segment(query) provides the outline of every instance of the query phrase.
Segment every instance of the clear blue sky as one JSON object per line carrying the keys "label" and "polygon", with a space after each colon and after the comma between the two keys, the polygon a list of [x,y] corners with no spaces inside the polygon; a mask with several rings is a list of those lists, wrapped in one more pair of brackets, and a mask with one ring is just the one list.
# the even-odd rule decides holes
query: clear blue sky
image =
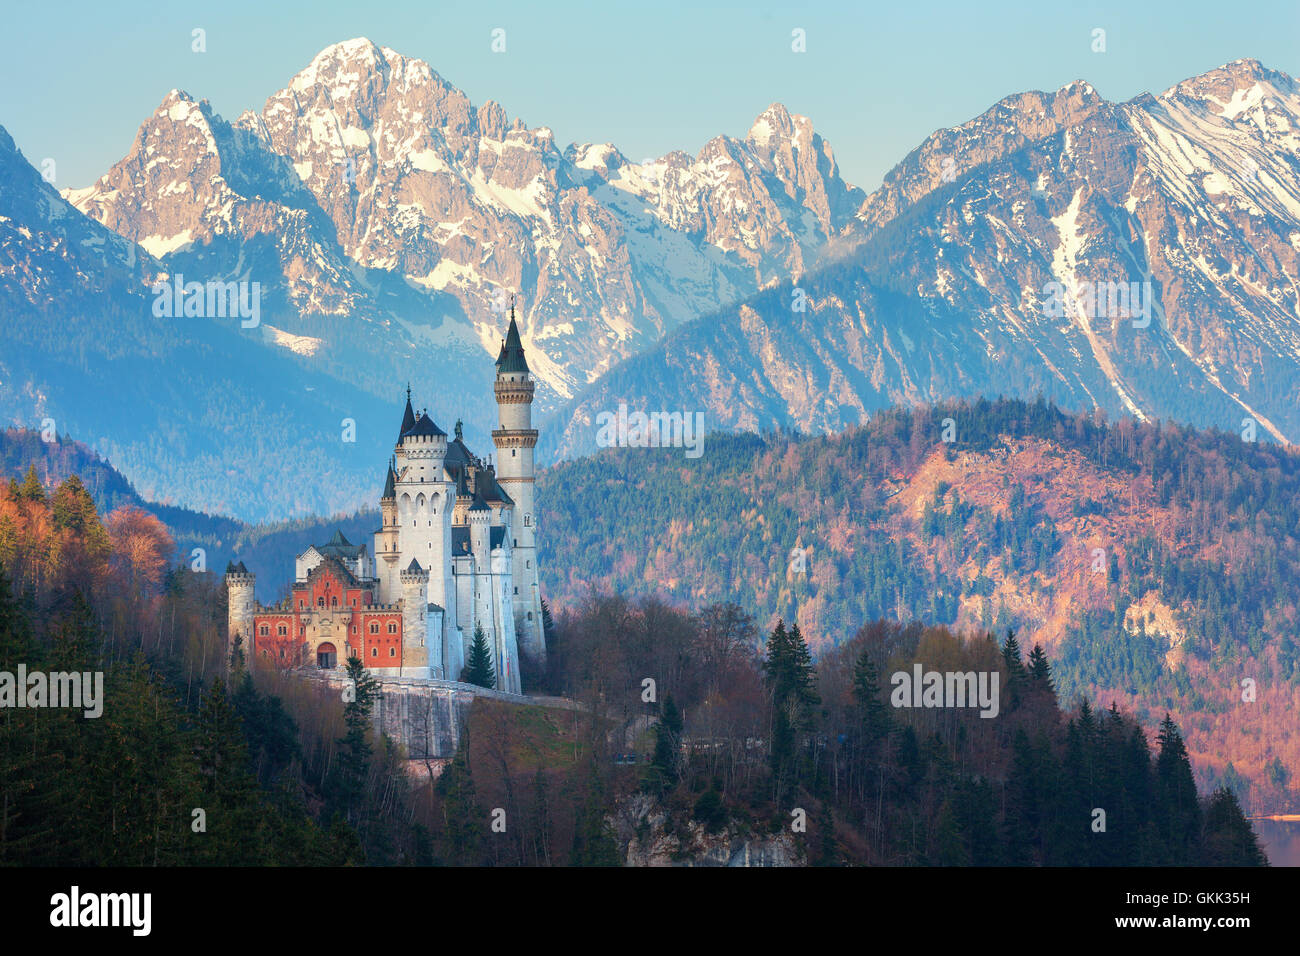
{"label": "clear blue sky", "polygon": [[[888,4],[820,2],[786,3],[657,0],[641,3],[547,2],[280,2],[274,0],[123,5],[99,2],[7,2],[0,30],[0,120],[32,163],[55,158],[59,187],[87,185],[127,152],[139,125],[174,86],[206,99],[227,119],[261,104],[328,44],[360,35],[425,61],[478,104],[490,97],[528,124],[551,126],[558,142],[611,141],[634,160],[680,148],[693,153],[718,132],[742,136],[755,116],[774,100],[808,117],[832,145],[847,179],[868,189],[931,131],[963,122],[1007,94],[1085,79],[1112,101],[1154,91],[1237,58],[1252,57],[1294,76],[1300,73],[1300,2],[1129,1],[1114,3],[955,2],[924,0]],[[490,52],[492,28],[506,29],[507,53]],[[206,29],[207,53],[191,53],[191,29]],[[791,52],[791,29],[806,29],[807,53]],[[1092,30],[1106,29],[1106,53],[1092,53]]]}

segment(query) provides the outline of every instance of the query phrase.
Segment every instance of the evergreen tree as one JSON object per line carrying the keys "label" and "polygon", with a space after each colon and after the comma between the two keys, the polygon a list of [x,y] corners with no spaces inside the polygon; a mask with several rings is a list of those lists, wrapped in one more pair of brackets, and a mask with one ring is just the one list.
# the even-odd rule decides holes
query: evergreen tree
{"label": "evergreen tree", "polygon": [[683,721],[672,695],[668,694],[665,698],[660,719],[656,727],[655,746],[649,772],[648,786],[653,791],[661,794],[675,787],[680,777],[680,745],[683,728]]}
{"label": "evergreen tree", "polygon": [[261,862],[266,843],[257,836],[266,809],[257,793],[255,781],[249,772],[247,748],[240,719],[225,691],[224,683],[218,678],[203,699],[195,730],[195,747],[201,791],[199,806],[204,810],[205,831],[194,836],[201,862],[218,865],[251,864]]}
{"label": "evergreen tree", "polygon": [[1054,709],[1057,704],[1055,685],[1051,675],[1051,669],[1046,655],[1039,644],[1035,643],[1028,660],[1028,681],[1031,691],[1049,698]]}
{"label": "evergreen tree", "polygon": [[483,861],[485,822],[482,808],[479,804],[474,780],[469,765],[468,736],[462,739],[453,759],[437,780],[435,791],[440,798],[442,815],[442,828],[437,844],[441,863],[445,865],[480,865]]}
{"label": "evergreen tree", "polygon": [[1006,640],[1002,649],[1003,660],[1007,671],[1007,699],[1009,703],[1008,710],[1013,710],[1018,706],[1028,678],[1021,655],[1021,650],[1012,630],[1008,629]]}
{"label": "evergreen tree", "polygon": [[1202,839],[1201,857],[1198,863],[1204,866],[1268,866],[1267,858],[1259,844],[1257,838],[1231,790],[1221,786],[1212,794],[1206,811]]}
{"label": "evergreen tree", "polygon": [[332,810],[341,815],[346,824],[355,825],[361,821],[365,786],[370,770],[373,753],[369,740],[370,717],[379,691],[378,683],[356,656],[349,656],[346,667],[346,674],[351,683],[349,697],[344,706],[345,735],[337,741],[339,749],[338,760],[329,786]]}
{"label": "evergreen tree", "polygon": [[606,818],[604,807],[604,789],[596,766],[593,760],[588,766],[585,790],[576,818],[573,845],[570,857],[570,866],[621,866],[623,862],[614,833]]}
{"label": "evergreen tree", "polygon": [[1156,763],[1156,786],[1160,815],[1157,822],[1160,827],[1166,862],[1176,865],[1191,864],[1200,829],[1200,813],[1191,763],[1178,727],[1167,712],[1161,724],[1158,739],[1160,748]]}
{"label": "evergreen tree", "polygon": [[23,482],[16,488],[16,495],[17,499],[44,504],[46,500],[44,488],[36,472],[35,465],[29,467]]}
{"label": "evergreen tree", "polygon": [[496,683],[491,652],[481,622],[476,622],[474,636],[466,669],[465,682],[489,689],[494,689]]}
{"label": "evergreen tree", "polygon": [[809,652],[796,624],[788,632],[780,619],[768,641],[767,654],[763,667],[773,706],[772,740],[770,750],[774,790],[779,799],[796,767],[799,735],[810,728],[813,707],[821,701],[815,687],[815,676]]}
{"label": "evergreen tree", "polygon": [[881,698],[878,672],[868,652],[864,651],[855,664],[852,693],[867,746],[874,748],[890,731],[892,724],[892,715],[889,708]]}

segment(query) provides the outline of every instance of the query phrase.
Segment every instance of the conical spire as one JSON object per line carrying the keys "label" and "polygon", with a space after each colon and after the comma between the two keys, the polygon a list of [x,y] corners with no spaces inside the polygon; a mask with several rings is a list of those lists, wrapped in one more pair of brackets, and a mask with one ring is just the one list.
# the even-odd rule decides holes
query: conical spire
{"label": "conical spire", "polygon": [[498,372],[529,372],[515,318],[514,298],[512,297],[510,321],[506,338],[502,346],[496,365]]}
{"label": "conical spire", "polygon": [[381,500],[390,500],[395,499],[395,478],[394,463],[391,457],[387,471],[386,480]]}
{"label": "conical spire", "polygon": [[414,425],[416,421],[411,402],[411,390],[408,382],[407,389],[407,398],[403,418],[399,435],[399,439],[409,431]]}
{"label": "conical spire", "polygon": [[490,510],[476,482],[471,504],[467,510],[470,512],[485,512]]}

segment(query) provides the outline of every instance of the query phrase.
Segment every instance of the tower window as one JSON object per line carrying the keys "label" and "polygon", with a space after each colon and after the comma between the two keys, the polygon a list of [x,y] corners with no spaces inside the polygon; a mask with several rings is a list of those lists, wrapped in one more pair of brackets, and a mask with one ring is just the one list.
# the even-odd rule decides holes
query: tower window
{"label": "tower window", "polygon": [[372,647],[372,658],[377,657],[378,655],[378,648],[376,647]]}
{"label": "tower window", "polygon": [[516,457],[517,455],[517,449],[511,448],[512,453],[512,457]]}
{"label": "tower window", "polygon": [[531,526],[531,515],[527,513],[524,516],[524,526],[527,527]]}
{"label": "tower window", "polygon": [[390,622],[388,625],[388,633],[393,634],[397,633],[397,626],[395,622]]}
{"label": "tower window", "polygon": [[515,595],[518,595],[518,586],[514,586],[514,587],[513,591]]}
{"label": "tower window", "polygon": [[375,634],[379,634],[379,624],[376,622],[372,622],[370,625],[370,633]]}
{"label": "tower window", "polygon": [[394,647],[390,647],[390,651],[389,656],[391,657],[395,657],[396,655],[396,648]]}

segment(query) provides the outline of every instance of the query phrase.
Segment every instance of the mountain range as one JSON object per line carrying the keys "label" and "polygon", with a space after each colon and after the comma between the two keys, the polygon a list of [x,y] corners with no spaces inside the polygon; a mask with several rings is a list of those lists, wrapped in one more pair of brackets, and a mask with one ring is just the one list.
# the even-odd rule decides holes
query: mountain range
{"label": "mountain range", "polygon": [[[1288,443],[1300,438],[1300,157],[1300,97],[1293,79],[1245,59],[1128,103],[1109,103],[1082,81],[1055,92],[1012,95],[969,123],[932,134],[869,195],[841,179],[832,150],[807,120],[773,103],[741,139],[719,135],[698,151],[632,161],[611,144],[557,144],[547,126],[530,127],[491,100],[478,106],[424,63],[360,38],[326,48],[257,111],[227,121],[183,90],[168,91],[125,157],[88,188],[55,192],[0,131],[0,306],[6,317],[0,372],[0,415],[17,425],[52,420],[111,459],[149,499],[259,520],[335,512],[373,503],[406,381],[444,427],[462,417],[471,446],[490,452],[492,360],[513,298],[538,390],[542,462],[593,451],[596,416],[619,406],[701,412],[710,428],[838,431],[889,405],[935,402],[954,396],[1043,394],[1067,407],[1189,422]],[[157,283],[256,283],[259,316],[160,316]]]}

